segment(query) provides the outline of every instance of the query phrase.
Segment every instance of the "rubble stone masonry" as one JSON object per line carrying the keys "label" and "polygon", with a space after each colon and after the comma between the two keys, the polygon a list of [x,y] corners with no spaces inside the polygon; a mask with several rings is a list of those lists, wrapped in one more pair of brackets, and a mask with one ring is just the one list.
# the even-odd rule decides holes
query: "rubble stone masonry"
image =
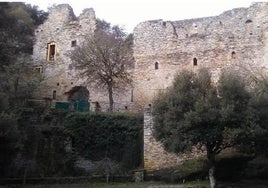
{"label": "rubble stone masonry", "polygon": [[[222,69],[228,68],[235,69],[246,67],[254,71],[256,69],[268,70],[268,2],[253,3],[249,8],[240,8],[227,11],[218,16],[178,21],[166,21],[160,20],[146,21],[141,23],[136,26],[133,33],[134,39],[134,51],[135,65],[132,71],[134,82],[133,89],[123,92],[115,94],[115,102],[122,106],[134,108],[126,108],[131,111],[138,107],[141,109],[150,106],[153,98],[157,93],[169,87],[172,83],[175,75],[184,69],[195,70],[206,66],[212,73],[213,79],[217,80]],[[90,92],[89,102],[99,101],[101,105],[108,103],[108,97],[106,93],[91,86],[85,82],[73,68],[67,54],[77,45],[82,44],[85,36],[92,35],[96,27],[96,17],[93,9],[85,9],[79,17],[74,16],[72,9],[69,5],[63,4],[55,7],[51,9],[48,19],[36,29],[35,34],[36,41],[34,46],[33,57],[36,67],[39,67],[44,79],[38,91],[37,96],[41,98],[52,98],[53,94],[57,94],[57,100],[66,100],[64,93],[70,90],[75,86],[85,86]],[[152,118],[148,108],[144,113],[144,159],[145,169],[157,169],[179,163],[192,155],[176,155],[165,152],[161,144],[156,142],[152,135]],[[197,150],[193,154],[200,155]]]}
{"label": "rubble stone masonry", "polygon": [[178,21],[165,21],[161,20],[147,21],[138,24],[134,30],[134,34],[135,80],[134,98],[146,101],[148,105],[153,97],[160,91],[165,89],[172,84],[173,79],[176,73],[184,69],[196,70],[201,67],[208,67],[216,81],[222,68],[230,68],[234,69],[240,66],[249,65],[268,69],[268,3],[256,3],[248,8],[240,8],[227,11],[218,16]]}
{"label": "rubble stone masonry", "polygon": [[[94,104],[99,103],[101,110],[106,111],[109,105],[108,98],[108,94],[105,89],[93,87],[89,82],[88,84],[82,76],[75,70],[71,64],[71,61],[68,55],[76,46],[80,45],[84,42],[85,38],[92,35],[96,28],[96,19],[94,10],[91,8],[86,9],[77,17],[75,16],[71,7],[67,4],[61,4],[54,7],[49,11],[49,15],[47,20],[35,30],[35,43],[33,49],[33,57],[37,70],[41,73],[43,80],[36,94],[37,98],[42,99],[50,99],[54,101],[67,101],[68,95],[65,94],[77,86],[81,86],[86,88],[89,92],[89,99],[90,105],[94,110]],[[118,93],[114,92],[115,110],[119,110],[124,111],[131,110],[131,106],[133,106],[132,97],[132,89],[126,89],[126,91],[122,91]]]}

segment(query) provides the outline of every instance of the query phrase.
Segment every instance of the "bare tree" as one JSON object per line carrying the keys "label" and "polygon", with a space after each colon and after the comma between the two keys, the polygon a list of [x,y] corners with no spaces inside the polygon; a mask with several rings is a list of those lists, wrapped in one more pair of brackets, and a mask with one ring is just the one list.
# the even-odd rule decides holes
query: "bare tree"
{"label": "bare tree", "polygon": [[128,38],[127,38],[119,27],[113,27],[109,32],[98,29],[93,36],[86,38],[83,44],[70,53],[70,57],[75,68],[80,71],[80,75],[86,79],[88,83],[89,83],[95,87],[104,89],[108,92],[109,100],[109,111],[113,111],[114,100],[113,95],[115,90],[119,89],[121,90],[132,82],[130,75],[127,70],[127,69],[133,61],[131,45]]}

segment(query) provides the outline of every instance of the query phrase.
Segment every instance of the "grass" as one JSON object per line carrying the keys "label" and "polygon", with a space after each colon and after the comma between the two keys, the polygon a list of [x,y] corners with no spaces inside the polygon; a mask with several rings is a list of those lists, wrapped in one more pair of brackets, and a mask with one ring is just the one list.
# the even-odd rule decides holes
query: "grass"
{"label": "grass", "polygon": [[102,183],[89,183],[71,184],[61,184],[41,185],[27,185],[23,187],[24,186],[0,186],[0,188],[163,188],[208,188],[208,182],[203,182],[195,181],[197,182],[192,182],[181,185],[177,184],[167,184],[159,182],[152,182],[132,183],[108,183],[110,184]]}

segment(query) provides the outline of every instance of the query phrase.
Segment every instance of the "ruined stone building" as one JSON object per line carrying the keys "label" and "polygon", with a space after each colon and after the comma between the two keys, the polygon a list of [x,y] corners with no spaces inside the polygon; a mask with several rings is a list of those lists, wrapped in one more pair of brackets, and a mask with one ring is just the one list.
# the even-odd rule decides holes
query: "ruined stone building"
{"label": "ruined stone building", "polygon": [[[153,97],[160,91],[165,89],[172,84],[173,79],[177,72],[184,69],[196,70],[201,67],[208,67],[216,80],[223,68],[236,68],[245,65],[249,65],[253,69],[257,68],[268,69],[268,3],[255,3],[248,8],[240,8],[227,11],[218,16],[178,21],[165,21],[161,20],[147,21],[141,23],[136,26],[134,30],[134,51],[135,65],[132,71],[134,82],[133,88],[121,93],[116,94],[115,102],[117,103],[119,109],[127,109],[132,110],[136,107],[148,107]],[[96,26],[96,19],[93,9],[86,9],[79,17],[75,17],[70,6],[66,5],[59,5],[51,10],[48,18],[43,25],[40,25],[36,31],[36,42],[34,46],[34,52],[33,56],[36,66],[44,76],[44,80],[41,85],[38,96],[41,98],[50,98],[54,100],[69,100],[68,92],[77,88],[87,92],[85,96],[92,104],[97,102],[102,106],[108,103],[108,97],[106,93],[95,88],[91,88],[89,84],[85,83],[76,73],[72,66],[67,54],[71,50],[77,45],[82,44],[84,36],[92,34]],[[153,169],[170,165],[174,162],[178,162],[178,158],[174,157],[170,160],[166,160],[164,151],[155,146],[158,145],[151,136],[151,132],[145,126],[145,154],[145,167]],[[150,123],[150,118],[145,121]]]}
{"label": "ruined stone building", "polygon": [[[134,76],[135,80],[134,95],[134,100],[140,99],[148,102],[160,91],[165,89],[172,84],[173,79],[177,72],[184,69],[195,70],[201,67],[207,67],[212,73],[213,79],[217,80],[222,69],[227,68],[236,69],[248,67],[253,71],[256,69],[264,69],[268,70],[268,3],[256,3],[248,8],[240,8],[227,11],[218,16],[178,21],[164,21],[162,20],[148,21],[138,24],[134,30],[134,49],[135,65]],[[144,118],[144,165],[145,169],[157,169],[177,164],[196,155],[200,155],[200,151],[194,151],[188,155],[180,155],[170,154],[164,151],[160,143],[156,142],[152,135],[152,118],[149,110],[146,110]]]}
{"label": "ruined stone building", "polygon": [[[43,80],[37,91],[36,96],[38,98],[53,101],[61,101],[65,102],[73,100],[80,99],[88,101],[91,105],[92,110],[99,109],[106,111],[108,108],[108,95],[106,91],[101,88],[93,88],[90,84],[85,82],[85,78],[80,77],[79,73],[76,72],[71,64],[71,61],[68,54],[78,45],[82,45],[84,38],[93,34],[96,28],[96,19],[94,10],[92,8],[86,9],[77,17],[75,16],[71,7],[67,4],[62,4],[52,8],[49,13],[48,19],[35,30],[35,43],[33,49],[33,58],[36,68],[42,76]],[[127,110],[132,105],[131,94],[133,91],[129,89],[124,92],[114,94],[115,108],[117,110]]]}
{"label": "ruined stone building", "polygon": [[214,78],[217,77],[221,69],[225,67],[233,67],[241,63],[254,65],[268,68],[268,3],[257,3],[248,8],[241,8],[235,9],[225,12],[219,16],[178,21],[161,21],[163,20],[148,21],[138,24],[134,30],[135,80],[136,78],[135,93],[142,93],[145,100],[148,101],[160,90],[165,89],[170,86],[176,73],[184,68],[192,70],[202,67],[208,67],[211,71]]}

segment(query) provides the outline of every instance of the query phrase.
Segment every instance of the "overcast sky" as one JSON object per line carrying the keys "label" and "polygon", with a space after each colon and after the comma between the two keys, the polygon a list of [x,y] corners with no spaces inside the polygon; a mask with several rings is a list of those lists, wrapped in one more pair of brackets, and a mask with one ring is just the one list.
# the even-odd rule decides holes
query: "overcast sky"
{"label": "overcast sky", "polygon": [[[47,6],[48,7],[55,4],[67,3],[71,5],[77,17],[81,13],[84,8],[94,8],[97,17],[113,24],[113,25],[117,25],[124,26],[127,32],[132,32],[134,27],[139,23],[143,21],[150,20],[160,19],[173,21],[192,18],[203,17],[218,15],[225,11],[229,10],[233,8],[244,7],[249,7],[254,0],[24,0],[24,2],[39,6],[43,10],[47,10]],[[260,0],[263,1],[268,1],[266,0]]]}

